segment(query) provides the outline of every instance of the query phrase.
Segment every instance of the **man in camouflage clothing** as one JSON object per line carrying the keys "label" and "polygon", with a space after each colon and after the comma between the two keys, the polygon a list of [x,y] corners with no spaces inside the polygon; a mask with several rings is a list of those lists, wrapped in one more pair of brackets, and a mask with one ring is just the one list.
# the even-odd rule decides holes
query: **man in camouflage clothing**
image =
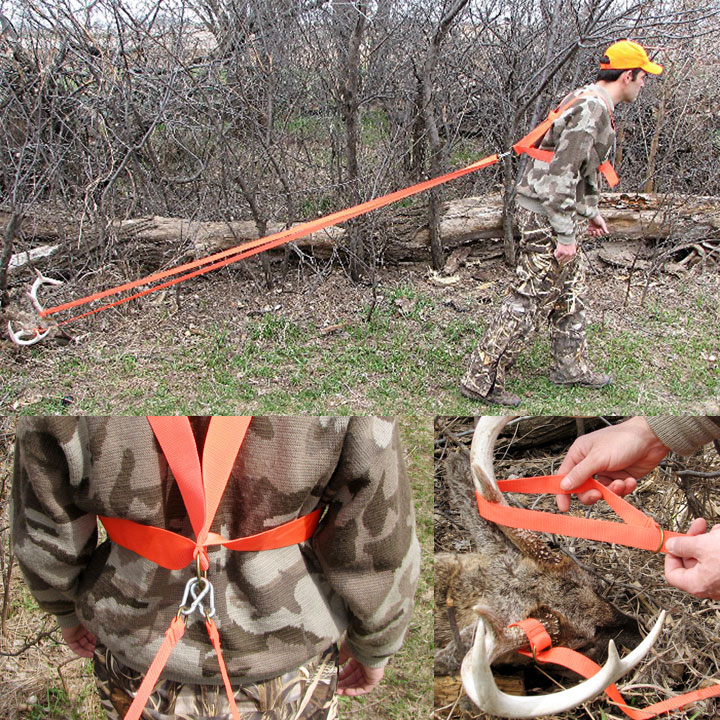
{"label": "man in camouflage clothing", "polygon": [[549,377],[556,384],[599,388],[611,382],[610,376],[592,370],[587,358],[585,307],[585,269],[576,244],[578,217],[589,220],[588,234],[595,237],[607,234],[607,226],[598,209],[599,192],[598,170],[614,153],[615,133],[612,113],[617,102],[634,102],[644,84],[647,73],[661,74],[662,67],[650,61],[644,49],[636,43],[625,40],[611,45],[602,59],[596,82],[573,92],[562,101],[561,108],[573,98],[578,97],[553,123],[540,142],[539,149],[553,153],[543,159],[528,156],[528,168],[517,187],[517,222],[521,234],[516,285],[489,325],[484,337],[472,354],[459,388],[463,395],[489,404],[520,405],[520,398],[505,390],[505,373],[530,340],[541,313],[547,314],[550,326],[551,348],[554,366]]}
{"label": "man in camouflage clothing", "polygon": [[[243,720],[333,719],[337,711],[336,694],[365,694],[378,684],[389,656],[399,649],[411,615],[420,555],[414,528],[414,513],[395,422],[376,418],[252,418],[211,529],[227,537],[247,537],[322,507],[326,510],[310,541],[260,552],[233,552],[221,546],[209,549],[209,577],[214,584],[217,623],[234,694]],[[97,516],[125,518],[192,537],[193,532],[178,486],[146,418],[66,418],[32,417],[18,422],[12,501],[12,528],[16,554],[28,585],[42,609],[56,616],[66,642],[81,656],[93,657],[101,701],[109,719],[123,718],[181,602],[189,570],[170,571],[109,540],[98,543]],[[201,622],[190,621],[142,715],[145,720],[200,719],[231,720],[216,657]],[[189,418],[200,454],[211,419]],[[344,636],[339,652],[335,643]]]}

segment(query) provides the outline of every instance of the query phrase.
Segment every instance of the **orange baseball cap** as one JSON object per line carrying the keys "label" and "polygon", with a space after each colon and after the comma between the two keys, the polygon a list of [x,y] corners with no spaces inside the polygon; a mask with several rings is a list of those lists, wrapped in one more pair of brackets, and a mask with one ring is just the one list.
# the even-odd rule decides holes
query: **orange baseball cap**
{"label": "orange baseball cap", "polygon": [[663,66],[650,61],[647,54],[646,50],[639,44],[629,40],[621,40],[608,47],[605,53],[610,62],[600,64],[600,69],[614,69],[623,70],[640,68],[648,73],[658,75],[663,72]]}

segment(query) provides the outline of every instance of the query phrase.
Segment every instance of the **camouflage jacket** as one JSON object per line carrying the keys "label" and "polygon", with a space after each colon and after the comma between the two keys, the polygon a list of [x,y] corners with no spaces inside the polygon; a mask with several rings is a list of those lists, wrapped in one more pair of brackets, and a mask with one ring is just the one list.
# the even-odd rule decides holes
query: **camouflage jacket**
{"label": "camouflage jacket", "polygon": [[596,95],[578,100],[555,121],[540,142],[540,149],[554,151],[551,163],[527,157],[528,167],[518,186],[517,203],[526,209],[546,215],[560,243],[569,245],[575,242],[575,225],[576,215],[592,219],[598,212],[599,191],[597,167],[614,155],[615,135],[611,114],[614,105],[607,93],[599,85],[591,84],[573,92],[563,99],[561,106],[579,94],[590,92]]}
{"label": "camouflage jacket", "polygon": [[[312,538],[299,545],[260,552],[234,552],[221,547],[209,548],[209,578],[215,586],[216,619],[230,675],[234,682],[260,681],[294,669],[331,645],[347,628],[349,645],[358,661],[378,667],[400,647],[411,614],[420,556],[414,525],[414,512],[395,422],[374,418],[254,418],[251,423],[211,529],[229,538],[248,536],[325,506],[326,512]],[[191,570],[169,571],[108,540],[100,542],[96,515],[122,517],[194,537],[181,495],[145,417],[75,418],[31,417],[18,421],[12,501],[12,529],[16,553],[29,587],[43,610],[56,615],[63,628],[82,623],[124,663],[139,671],[146,671],[179,605]],[[203,622],[194,617],[170,659],[162,677],[180,682],[220,684],[218,665]],[[191,418],[200,447],[209,419]]]}
{"label": "camouflage jacket", "polygon": [[703,445],[720,438],[720,417],[714,416],[650,416],[646,418],[651,429],[658,438],[671,450],[688,456]]}

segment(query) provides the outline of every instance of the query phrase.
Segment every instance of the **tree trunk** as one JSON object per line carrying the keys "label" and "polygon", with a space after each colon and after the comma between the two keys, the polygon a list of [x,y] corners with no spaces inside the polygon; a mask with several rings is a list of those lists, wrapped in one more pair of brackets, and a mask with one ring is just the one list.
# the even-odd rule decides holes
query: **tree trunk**
{"label": "tree trunk", "polygon": [[15,236],[19,231],[23,218],[19,213],[15,212],[9,216],[4,228],[2,251],[0,254],[0,307],[3,308],[7,306],[10,300],[8,292],[8,278],[9,266],[12,254]]}

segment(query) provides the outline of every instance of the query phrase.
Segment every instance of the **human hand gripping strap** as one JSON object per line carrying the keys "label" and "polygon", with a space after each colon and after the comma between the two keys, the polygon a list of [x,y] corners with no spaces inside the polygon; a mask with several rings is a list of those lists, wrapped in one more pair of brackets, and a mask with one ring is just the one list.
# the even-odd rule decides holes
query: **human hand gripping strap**
{"label": "human hand gripping strap", "polygon": [[512,507],[488,501],[476,491],[479,514],[489,521],[506,526],[612,543],[658,552],[667,552],[666,543],[669,538],[686,536],[685,534],[663,530],[656,522],[592,477],[570,492],[559,487],[564,475],[552,475],[497,481],[500,491],[533,494],[568,494],[584,492],[591,489],[598,490],[605,501],[625,521],[621,523],[575,517],[564,514],[530,510]]}
{"label": "human hand gripping strap", "polygon": [[[602,669],[599,665],[577,651],[564,647],[552,647],[551,638],[541,623],[533,617],[513,624],[508,627],[519,627],[527,634],[530,650],[517,651],[540,662],[547,662],[560,665],[577,673],[586,678],[590,678]],[[649,720],[660,714],[681,708],[693,702],[713,697],[720,696],[720,684],[692,691],[651,705],[643,709],[636,709],[629,706],[618,690],[615,684],[606,687],[605,692],[624,714],[634,720]]]}

